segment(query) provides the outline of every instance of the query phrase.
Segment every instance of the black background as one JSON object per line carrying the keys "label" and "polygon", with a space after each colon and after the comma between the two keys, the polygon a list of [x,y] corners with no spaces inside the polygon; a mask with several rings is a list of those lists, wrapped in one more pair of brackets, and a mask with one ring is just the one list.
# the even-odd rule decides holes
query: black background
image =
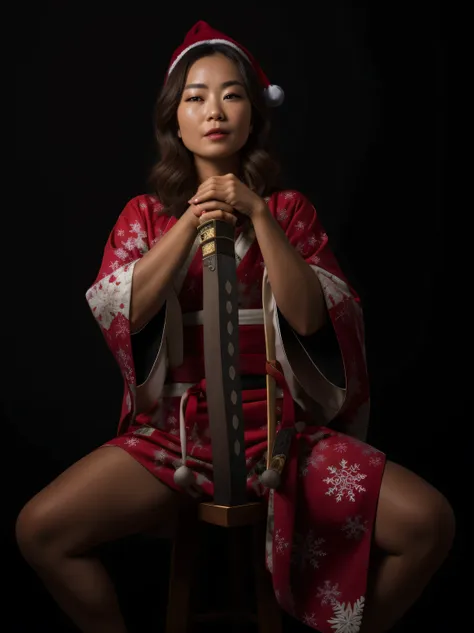
{"label": "black background", "polygon": [[[275,139],[287,186],[301,190],[313,201],[343,269],[362,298],[366,319],[368,360],[372,384],[372,420],[369,440],[394,460],[410,468],[439,488],[452,503],[459,523],[452,554],[397,631],[453,631],[469,620],[463,594],[467,585],[458,578],[466,559],[467,522],[466,497],[472,498],[472,483],[465,484],[470,451],[460,431],[467,421],[467,397],[458,385],[467,381],[456,369],[464,337],[451,313],[450,298],[463,283],[447,274],[445,256],[449,236],[444,226],[448,115],[446,16],[440,4],[351,3],[338,0],[326,3],[267,5],[214,5],[208,9],[172,4],[136,2],[128,7],[50,3],[23,7],[14,29],[16,68],[16,181],[10,218],[16,228],[8,275],[14,282],[6,332],[9,371],[2,398],[6,420],[4,451],[8,456],[7,542],[11,573],[11,623],[3,631],[24,633],[73,631],[19,556],[12,538],[15,516],[25,502],[62,470],[114,434],[120,410],[122,379],[85,302],[85,293],[96,277],[107,236],[126,201],[145,190],[147,174],[154,158],[152,109],[172,52],[195,21],[202,19],[248,46],[272,81],[284,87],[286,103],[273,112]],[[129,540],[111,549],[109,557],[133,630],[157,630],[166,602],[168,544]]]}

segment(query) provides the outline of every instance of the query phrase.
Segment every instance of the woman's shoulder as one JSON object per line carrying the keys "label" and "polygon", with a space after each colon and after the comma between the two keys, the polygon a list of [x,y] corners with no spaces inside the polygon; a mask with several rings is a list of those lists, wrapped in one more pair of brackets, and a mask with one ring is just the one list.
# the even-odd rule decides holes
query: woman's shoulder
{"label": "woman's shoulder", "polygon": [[308,198],[305,194],[298,190],[294,189],[281,189],[275,191],[269,196],[265,199],[269,205],[284,206],[297,206],[301,204],[311,204]]}
{"label": "woman's shoulder", "polygon": [[155,195],[145,193],[143,194],[139,194],[133,197],[127,202],[126,207],[131,208],[138,210],[143,213],[148,214],[159,214],[163,212],[164,208],[163,204],[160,201]]}
{"label": "woman's shoulder", "polygon": [[305,194],[298,190],[294,189],[282,189],[274,192],[265,199],[270,210],[284,228],[288,225],[295,216],[298,217],[302,215],[307,219],[316,215],[316,211],[310,199]]}

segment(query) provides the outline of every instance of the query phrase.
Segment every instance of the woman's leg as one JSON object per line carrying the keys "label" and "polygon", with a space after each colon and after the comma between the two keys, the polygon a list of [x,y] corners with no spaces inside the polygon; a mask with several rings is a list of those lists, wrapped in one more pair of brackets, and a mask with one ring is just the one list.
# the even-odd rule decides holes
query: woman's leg
{"label": "woman's leg", "polygon": [[118,605],[113,586],[102,564],[93,554],[93,549],[102,543],[146,530],[175,517],[180,503],[188,503],[187,499],[170,490],[122,449],[113,447],[102,447],[79,461],[67,470],[26,504],[17,520],[17,542],[24,557],[35,570],[59,605],[83,633],[126,633],[126,627]]}
{"label": "woman's leg", "polygon": [[369,577],[366,607],[360,633],[382,633],[388,631],[418,598],[449,552],[454,538],[455,522],[452,509],[445,497],[424,480],[408,470],[392,462],[387,462],[382,482],[375,524],[375,539]]}

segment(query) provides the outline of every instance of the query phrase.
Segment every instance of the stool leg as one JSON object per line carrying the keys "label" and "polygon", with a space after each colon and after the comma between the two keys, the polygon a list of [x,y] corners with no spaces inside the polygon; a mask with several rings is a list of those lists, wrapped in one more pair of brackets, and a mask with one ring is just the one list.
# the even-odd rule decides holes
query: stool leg
{"label": "stool leg", "polygon": [[[245,538],[246,536],[245,527],[230,528],[228,536],[229,568],[229,577],[231,585],[231,593],[230,608],[234,614],[250,612],[247,606],[247,597],[245,592],[246,584],[246,576],[245,572],[248,567],[248,544]],[[235,620],[231,624],[231,629],[232,633],[240,633],[242,625],[241,619]]]}
{"label": "stool leg", "polygon": [[192,612],[191,607],[191,594],[197,555],[199,523],[184,516],[178,523],[173,543],[169,584],[169,592],[165,633],[188,633],[191,629]]}
{"label": "stool leg", "polygon": [[282,616],[280,607],[275,596],[271,576],[265,565],[265,541],[266,523],[264,522],[253,527],[253,558],[258,620],[258,633],[282,633]]}

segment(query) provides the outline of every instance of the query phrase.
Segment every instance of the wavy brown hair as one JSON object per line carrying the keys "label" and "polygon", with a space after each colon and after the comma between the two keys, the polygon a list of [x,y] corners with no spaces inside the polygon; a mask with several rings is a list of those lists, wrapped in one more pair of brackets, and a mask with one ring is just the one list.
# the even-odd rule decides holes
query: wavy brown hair
{"label": "wavy brown hair", "polygon": [[236,64],[242,76],[252,108],[252,119],[253,129],[245,145],[240,151],[240,178],[261,197],[267,196],[280,187],[280,166],[276,159],[271,155],[269,147],[270,119],[268,107],[265,102],[262,86],[252,66],[236,51],[226,45],[212,44],[204,44],[189,51],[178,63],[164,85],[155,105],[154,126],[159,158],[158,162],[152,167],[149,179],[150,185],[169,215],[180,217],[188,207],[188,201],[198,188],[198,181],[192,153],[187,149],[177,135],[177,112],[189,69],[193,63],[202,57],[220,53],[226,56]]}

